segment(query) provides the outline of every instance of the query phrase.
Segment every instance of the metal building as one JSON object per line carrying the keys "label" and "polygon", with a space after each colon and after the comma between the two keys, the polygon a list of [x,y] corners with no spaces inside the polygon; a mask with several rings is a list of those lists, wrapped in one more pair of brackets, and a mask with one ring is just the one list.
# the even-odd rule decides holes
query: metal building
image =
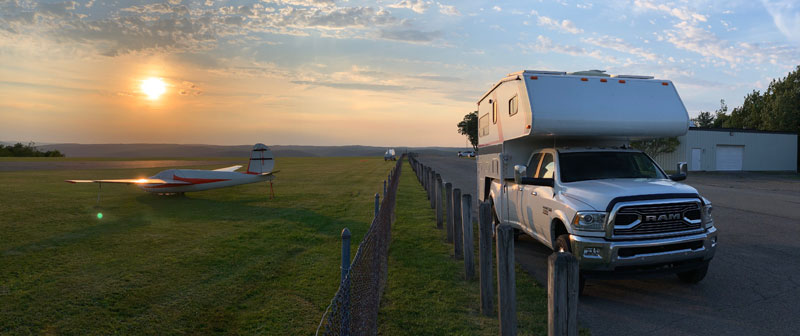
{"label": "metal building", "polygon": [[678,137],[680,144],[674,152],[660,155],[654,158],[664,170],[674,170],[678,162],[687,162],[690,171],[798,171],[798,135],[794,133],[735,129],[690,127],[686,135]]}

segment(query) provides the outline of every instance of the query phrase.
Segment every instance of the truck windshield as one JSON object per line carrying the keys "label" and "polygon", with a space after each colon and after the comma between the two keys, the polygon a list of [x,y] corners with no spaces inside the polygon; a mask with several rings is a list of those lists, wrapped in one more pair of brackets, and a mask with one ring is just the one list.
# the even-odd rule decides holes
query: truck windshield
{"label": "truck windshield", "polygon": [[611,152],[599,151],[597,152],[583,152],[561,153],[559,155],[560,177],[562,182],[570,182],[600,179],[623,178],[666,178],[649,157],[642,153],[638,152]]}

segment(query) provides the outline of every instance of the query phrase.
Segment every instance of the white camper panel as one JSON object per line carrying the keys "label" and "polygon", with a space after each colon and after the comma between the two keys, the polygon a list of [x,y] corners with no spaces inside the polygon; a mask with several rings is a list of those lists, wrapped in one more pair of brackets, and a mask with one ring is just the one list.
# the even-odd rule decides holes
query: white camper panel
{"label": "white camper panel", "polygon": [[689,125],[689,116],[672,82],[664,80],[644,79],[583,77],[579,76],[524,76],[533,109],[533,134],[550,134],[558,136],[632,138],[651,138],[679,136],[686,133]]}
{"label": "white camper panel", "polygon": [[638,139],[679,136],[686,133],[689,125],[689,116],[674,86],[671,81],[645,78],[584,76],[556,74],[547,74],[525,71],[507,77],[494,86],[478,103],[479,131],[479,147],[491,146],[505,141],[527,136],[564,137],[600,139]]}

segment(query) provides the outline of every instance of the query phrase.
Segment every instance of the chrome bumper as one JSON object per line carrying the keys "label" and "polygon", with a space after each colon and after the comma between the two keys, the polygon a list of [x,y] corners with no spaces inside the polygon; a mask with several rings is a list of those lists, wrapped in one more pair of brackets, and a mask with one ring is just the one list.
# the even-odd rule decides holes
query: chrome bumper
{"label": "chrome bumper", "polygon": [[[604,238],[570,235],[573,254],[578,260],[581,270],[592,271],[614,271],[617,267],[658,265],[695,259],[700,259],[707,261],[713,258],[717,243],[717,229],[713,227],[703,233],[685,236],[646,240],[628,241],[609,241]],[[646,248],[682,244],[692,244],[697,244],[696,248],[678,248],[673,250],[661,252],[648,252]],[[596,248],[596,255],[587,252],[587,248]],[[626,249],[626,256],[620,256],[620,249]],[[646,252],[640,253],[635,252],[637,248]],[[702,246],[697,242],[702,241]]]}

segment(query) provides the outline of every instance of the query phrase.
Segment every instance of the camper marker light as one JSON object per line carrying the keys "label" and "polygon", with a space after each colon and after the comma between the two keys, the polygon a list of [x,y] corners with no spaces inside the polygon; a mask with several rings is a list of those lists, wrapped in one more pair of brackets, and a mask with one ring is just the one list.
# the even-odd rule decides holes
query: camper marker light
{"label": "camper marker light", "polygon": [[537,80],[538,78],[538,76],[531,76],[530,79],[533,80]]}
{"label": "camper marker light", "polygon": [[607,83],[607,79],[603,78],[601,78],[600,81],[601,82],[605,83],[606,81]]}
{"label": "camper marker light", "polygon": [[668,82],[662,82],[663,87],[664,86],[668,86]]}
{"label": "camper marker light", "polygon": [[619,80],[619,83],[623,84],[627,82],[624,80]]}
{"label": "camper marker light", "polygon": [[588,81],[588,78],[581,78],[581,81],[585,81],[584,82]]}

